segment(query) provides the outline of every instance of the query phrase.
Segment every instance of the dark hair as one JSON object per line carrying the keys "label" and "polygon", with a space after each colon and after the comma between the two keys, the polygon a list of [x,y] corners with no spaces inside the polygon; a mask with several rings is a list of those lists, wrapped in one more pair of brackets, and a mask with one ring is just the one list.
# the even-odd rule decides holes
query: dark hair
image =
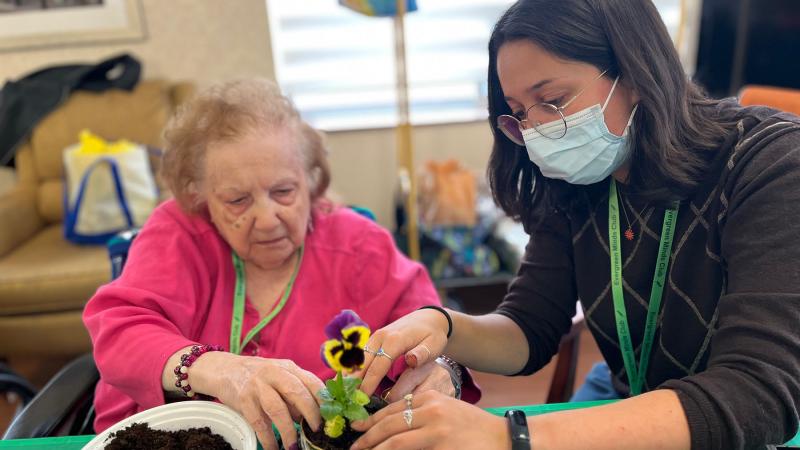
{"label": "dark hair", "polygon": [[494,136],[494,144],[487,172],[495,201],[509,216],[526,221],[535,205],[550,208],[568,208],[581,187],[544,177],[522,148],[509,140],[496,127],[497,116],[511,113],[500,86],[496,68],[498,50],[504,43],[522,40],[530,41],[559,58],[587,63],[607,72],[605,76],[613,78],[619,75],[621,82],[636,93],[640,99],[630,131],[632,154],[628,183],[630,192],[644,200],[664,203],[686,197],[698,185],[710,162],[732,125],[709,113],[720,102],[708,98],[685,74],[665,26],[651,0],[519,0],[506,11],[496,24],[489,43],[488,98],[490,122]]}

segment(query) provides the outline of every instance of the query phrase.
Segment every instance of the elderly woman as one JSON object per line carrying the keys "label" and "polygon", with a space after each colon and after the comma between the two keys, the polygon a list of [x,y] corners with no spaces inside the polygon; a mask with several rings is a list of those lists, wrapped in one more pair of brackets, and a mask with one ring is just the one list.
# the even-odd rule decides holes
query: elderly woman
{"label": "elderly woman", "polygon": [[[167,126],[163,176],[176,197],[158,207],[136,239],[121,277],[98,290],[85,309],[84,320],[93,340],[95,359],[101,375],[95,398],[97,432],[134,413],[165,403],[170,398],[209,396],[239,411],[252,425],[265,448],[277,448],[270,426],[275,423],[287,448],[298,441],[292,421],[304,417],[315,429],[321,422],[316,393],[333,373],[319,357],[325,326],[342,309],[353,309],[375,330],[420,307],[440,303],[424,267],[407,259],[397,250],[389,233],[373,222],[345,208],[334,208],[322,197],[331,179],[321,136],[303,121],[274,85],[265,81],[240,81],[214,87],[187,105]],[[395,377],[403,368],[400,360],[388,378],[398,380],[388,399],[397,399],[407,392],[434,389],[452,395],[461,389],[458,371],[444,357],[436,364]],[[476,401],[478,393],[473,384],[465,392],[465,399]]]}

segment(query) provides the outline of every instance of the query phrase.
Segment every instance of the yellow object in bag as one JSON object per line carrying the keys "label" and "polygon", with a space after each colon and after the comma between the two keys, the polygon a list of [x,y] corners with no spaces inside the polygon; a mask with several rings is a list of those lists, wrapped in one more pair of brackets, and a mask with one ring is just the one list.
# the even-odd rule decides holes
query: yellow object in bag
{"label": "yellow object in bag", "polygon": [[112,142],[107,142],[102,138],[84,129],[79,134],[80,145],[76,152],[83,155],[90,154],[108,154],[121,153],[127,151],[131,151],[136,145],[127,140],[123,139]]}
{"label": "yellow object in bag", "polygon": [[67,239],[77,243],[104,243],[117,232],[134,227],[142,226],[158,202],[158,190],[150,165],[147,149],[124,139],[110,142],[84,129],[79,135],[80,142],[65,149],[63,157],[65,178],[64,200],[65,208],[64,235]]}

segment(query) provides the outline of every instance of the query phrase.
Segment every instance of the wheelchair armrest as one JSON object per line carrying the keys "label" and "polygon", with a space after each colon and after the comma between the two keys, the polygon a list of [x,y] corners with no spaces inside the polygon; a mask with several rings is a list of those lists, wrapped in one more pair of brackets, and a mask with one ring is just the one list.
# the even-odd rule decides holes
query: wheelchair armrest
{"label": "wheelchair armrest", "polygon": [[13,439],[46,437],[63,424],[65,420],[69,418],[75,408],[92,400],[95,386],[99,379],[99,373],[93,360],[92,354],[86,354],[72,361],[55,375],[14,419],[4,435],[2,440]]}
{"label": "wheelchair armrest", "polygon": [[36,389],[24,378],[20,375],[14,372],[9,366],[2,362],[0,362],[0,393],[14,393],[19,396],[22,401],[22,404],[25,405],[29,403],[35,395]]}
{"label": "wheelchair armrest", "polygon": [[139,234],[140,228],[132,228],[118,233],[108,241],[106,245],[111,263],[111,280],[115,279],[120,276],[128,256],[128,253],[134,239]]}

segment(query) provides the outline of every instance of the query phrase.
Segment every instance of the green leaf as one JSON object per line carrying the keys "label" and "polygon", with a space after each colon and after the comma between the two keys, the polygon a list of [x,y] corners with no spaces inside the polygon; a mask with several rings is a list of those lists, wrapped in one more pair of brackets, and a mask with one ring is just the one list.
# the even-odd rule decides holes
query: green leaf
{"label": "green leaf", "polygon": [[369,415],[367,411],[363,406],[356,403],[351,403],[346,406],[344,411],[344,415],[348,420],[352,421],[363,420],[368,419]]}
{"label": "green leaf", "polygon": [[346,394],[346,398],[350,399],[353,395],[356,390],[361,383],[361,379],[353,377],[347,377],[343,378],[345,394]]}
{"label": "green leaf", "polygon": [[323,402],[327,402],[335,400],[334,399],[330,392],[327,388],[321,388],[317,393],[318,396]]}
{"label": "green leaf", "polygon": [[344,400],[346,399],[344,387],[341,378],[341,373],[337,373],[337,378],[326,381],[326,386],[330,394],[336,399]]}
{"label": "green leaf", "polygon": [[370,400],[369,396],[362,391],[357,389],[352,397],[352,400],[356,403],[362,406],[367,406],[365,405],[369,404]]}
{"label": "green leaf", "polygon": [[332,438],[336,438],[342,435],[345,425],[345,419],[341,416],[337,416],[329,420],[326,420],[324,428],[324,431],[326,435]]}
{"label": "green leaf", "polygon": [[325,402],[320,407],[320,413],[326,421],[331,420],[337,416],[341,416],[343,412],[343,408],[341,404],[337,402]]}

